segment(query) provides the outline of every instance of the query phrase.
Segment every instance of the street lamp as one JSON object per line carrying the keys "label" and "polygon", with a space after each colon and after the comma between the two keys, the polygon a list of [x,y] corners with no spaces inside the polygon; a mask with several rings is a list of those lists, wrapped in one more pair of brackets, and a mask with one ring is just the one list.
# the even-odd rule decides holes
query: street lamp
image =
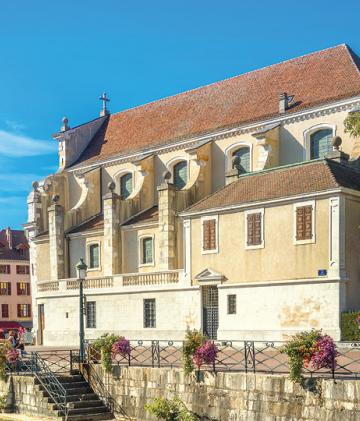
{"label": "street lamp", "polygon": [[80,332],[79,330],[80,341],[79,358],[80,362],[84,362],[84,335],[85,337],[84,330],[84,311],[83,304],[84,306],[83,287],[83,282],[86,278],[87,270],[87,266],[82,257],[76,266],[77,274],[79,281],[79,296],[80,300],[79,304],[80,322]]}

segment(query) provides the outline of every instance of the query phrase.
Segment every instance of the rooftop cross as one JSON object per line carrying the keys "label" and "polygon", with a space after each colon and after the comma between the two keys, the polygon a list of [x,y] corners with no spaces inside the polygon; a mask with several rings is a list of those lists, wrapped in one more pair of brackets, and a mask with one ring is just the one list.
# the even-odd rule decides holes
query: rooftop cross
{"label": "rooftop cross", "polygon": [[103,104],[102,109],[100,112],[100,116],[104,116],[109,114],[109,109],[108,111],[106,103],[110,101],[110,99],[108,98],[106,93],[104,92],[99,98],[99,100],[101,100]]}

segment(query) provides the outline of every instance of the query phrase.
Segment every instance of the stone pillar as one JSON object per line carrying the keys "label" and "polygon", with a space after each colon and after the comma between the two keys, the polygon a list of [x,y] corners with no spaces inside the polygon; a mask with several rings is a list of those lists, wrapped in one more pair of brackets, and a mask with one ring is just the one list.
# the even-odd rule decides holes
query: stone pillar
{"label": "stone pillar", "polygon": [[238,178],[238,170],[234,168],[226,172],[225,177],[225,184],[227,185],[237,180]]}
{"label": "stone pillar", "polygon": [[158,244],[160,251],[160,258],[159,265],[162,270],[171,270],[176,268],[176,256],[175,252],[176,244],[176,205],[175,201],[176,197],[176,190],[173,184],[167,183],[166,181],[158,187],[159,203],[158,202],[159,215],[159,239]]}
{"label": "stone pillar", "polygon": [[110,276],[121,273],[122,266],[121,245],[120,215],[120,206],[121,200],[119,195],[118,195],[112,190],[103,197],[104,228],[104,276]]}
{"label": "stone pillar", "polygon": [[50,274],[51,280],[61,279],[65,277],[65,258],[64,223],[64,211],[61,205],[57,204],[58,196],[53,196],[53,205],[48,208],[49,228],[49,236],[50,258]]}
{"label": "stone pillar", "polygon": [[332,278],[346,279],[345,252],[345,201],[343,197],[333,197],[329,199],[330,206],[329,213],[330,222],[329,227],[329,267],[328,276]]}

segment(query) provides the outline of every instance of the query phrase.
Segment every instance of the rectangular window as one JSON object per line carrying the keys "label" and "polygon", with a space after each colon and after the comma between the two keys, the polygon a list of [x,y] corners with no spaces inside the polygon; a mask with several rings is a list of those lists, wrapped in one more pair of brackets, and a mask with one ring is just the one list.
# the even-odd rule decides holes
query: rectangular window
{"label": "rectangular window", "polygon": [[17,295],[30,295],[30,283],[22,282],[18,282],[17,285]]}
{"label": "rectangular window", "polygon": [[89,301],[87,302],[86,303],[86,327],[89,328],[96,328],[96,302],[94,301]]}
{"label": "rectangular window", "polygon": [[11,283],[9,282],[0,282],[0,295],[11,295]]}
{"label": "rectangular window", "polygon": [[236,314],[236,295],[234,294],[230,294],[232,295],[227,295],[227,310],[228,314]]}
{"label": "rectangular window", "polygon": [[10,265],[0,265],[0,274],[9,274],[11,273],[10,269]]}
{"label": "rectangular window", "polygon": [[144,299],[144,310],[143,308],[144,314],[144,328],[155,328],[156,326],[156,303],[155,299]]}
{"label": "rectangular window", "polygon": [[17,307],[17,313],[18,317],[31,317],[31,305],[29,304],[18,304]]}
{"label": "rectangular window", "polygon": [[257,246],[262,244],[262,213],[260,212],[256,212],[252,213],[248,213],[246,222],[247,224],[247,245],[250,246]]}
{"label": "rectangular window", "polygon": [[146,238],[142,239],[142,264],[149,264],[153,263],[153,238],[151,237]]}
{"label": "rectangular window", "polygon": [[301,206],[296,208],[296,241],[307,240],[312,239],[312,208],[311,204],[306,206]]}
{"label": "rectangular window", "polygon": [[2,318],[9,318],[9,305],[7,304],[2,304],[1,306],[1,310]]}
{"label": "rectangular window", "polygon": [[213,253],[218,251],[218,217],[203,217],[202,220],[202,253]]}
{"label": "rectangular window", "polygon": [[16,265],[16,273],[19,274],[28,274],[30,273],[29,268],[29,266],[27,265]]}
{"label": "rectangular window", "polygon": [[93,244],[89,245],[89,267],[90,269],[99,268],[100,264],[100,248],[99,244]]}

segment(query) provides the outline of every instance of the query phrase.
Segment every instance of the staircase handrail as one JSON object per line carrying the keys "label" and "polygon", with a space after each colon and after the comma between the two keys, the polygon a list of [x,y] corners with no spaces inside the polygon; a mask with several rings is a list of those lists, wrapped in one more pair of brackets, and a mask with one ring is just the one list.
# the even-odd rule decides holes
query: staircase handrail
{"label": "staircase handrail", "polygon": [[[92,389],[103,401],[110,412],[114,414],[115,406],[115,400],[110,393],[100,377],[96,371],[89,362],[85,362],[80,368],[81,373]],[[122,412],[121,408],[116,410],[118,412]]]}
{"label": "staircase handrail", "polygon": [[38,352],[32,352],[31,357],[33,364],[33,373],[45,390],[50,396],[54,401],[58,408],[64,415],[66,421],[68,414],[67,395],[67,391],[58,379],[50,369],[48,365],[44,359],[40,356]]}

